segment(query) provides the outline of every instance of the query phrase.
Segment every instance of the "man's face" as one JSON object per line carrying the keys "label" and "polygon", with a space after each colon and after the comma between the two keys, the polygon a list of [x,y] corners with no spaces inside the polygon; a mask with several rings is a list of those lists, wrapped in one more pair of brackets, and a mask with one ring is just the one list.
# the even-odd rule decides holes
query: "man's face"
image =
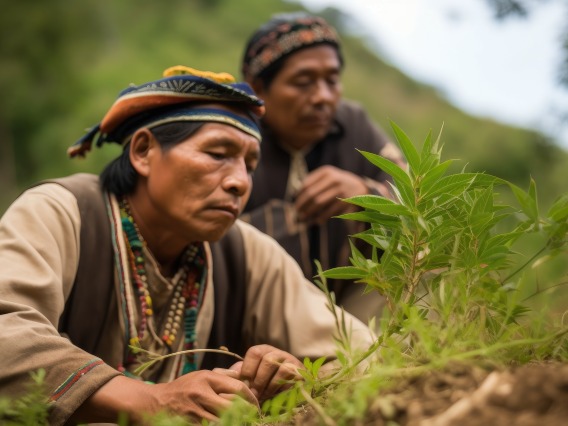
{"label": "man's face", "polygon": [[260,87],[255,87],[258,95],[265,101],[266,113],[264,120],[277,135],[280,141],[297,149],[310,145],[322,139],[329,131],[337,105],[341,97],[342,89],[340,78],[341,65],[335,48],[327,45],[320,45],[301,50],[287,57],[283,66],[268,88]]}
{"label": "man's face", "polygon": [[165,151],[156,145],[147,156],[148,162],[145,190],[149,201],[152,221],[150,232],[162,232],[164,238],[170,238],[183,244],[190,242],[218,240],[236,220],[250,196],[252,174],[259,160],[260,148],[258,140],[252,136],[229,125],[211,122],[206,124],[187,139]]}

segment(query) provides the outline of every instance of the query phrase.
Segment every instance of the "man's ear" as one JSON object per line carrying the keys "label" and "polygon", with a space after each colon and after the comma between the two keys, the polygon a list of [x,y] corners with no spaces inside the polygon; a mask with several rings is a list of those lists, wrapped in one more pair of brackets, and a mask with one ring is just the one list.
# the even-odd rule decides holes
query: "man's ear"
{"label": "man's ear", "polygon": [[141,128],[136,131],[131,138],[129,158],[132,165],[139,175],[144,176],[148,176],[150,167],[150,161],[158,148],[159,151],[159,144],[150,130],[146,128]]}

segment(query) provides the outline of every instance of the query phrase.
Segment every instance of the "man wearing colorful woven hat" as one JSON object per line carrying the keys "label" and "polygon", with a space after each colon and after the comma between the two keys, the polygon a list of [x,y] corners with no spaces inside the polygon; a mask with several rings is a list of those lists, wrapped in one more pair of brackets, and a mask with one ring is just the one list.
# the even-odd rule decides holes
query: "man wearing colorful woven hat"
{"label": "man wearing colorful woven hat", "polygon": [[[283,389],[282,379],[297,379],[302,357],[335,357],[335,319],[326,306],[325,297],[304,279],[299,267],[276,242],[254,228],[237,220],[250,194],[252,173],[256,169],[260,153],[259,119],[265,108],[247,84],[237,83],[229,75],[203,72],[179,66],[167,69],[162,79],[124,89],[102,120],[68,150],[69,156],[85,156],[92,147],[117,142],[124,150],[100,175],[79,174],[43,182],[25,191],[8,209],[0,221],[0,394],[14,396],[25,392],[29,372],[44,368],[46,389],[50,394],[50,424],[59,425],[68,422],[115,422],[122,411],[134,421],[140,421],[142,414],[164,410],[198,419],[214,420],[237,394],[255,405]],[[355,344],[363,348],[370,343],[369,329],[349,314],[345,319],[352,330]],[[152,363],[152,357],[171,355]]]}
{"label": "man wearing colorful woven hat", "polygon": [[[312,278],[316,273],[313,259],[319,260],[324,270],[334,267],[348,265],[350,253],[349,236],[363,230],[362,225],[332,217],[350,211],[355,207],[339,199],[367,193],[390,196],[389,176],[368,162],[356,149],[377,153],[400,165],[404,164],[400,151],[369,118],[358,104],[342,99],[341,73],[344,65],[339,38],[334,28],[322,18],[301,13],[277,14],[253,33],[246,45],[241,65],[243,77],[265,102],[266,113],[262,120],[262,135],[263,139],[261,160],[253,178],[253,190],[242,219],[274,237],[300,264],[307,278]],[[335,292],[337,303],[364,321],[380,314],[384,302],[376,292],[363,294],[364,286],[346,280],[328,280],[328,286]],[[359,241],[354,241],[361,250],[366,250]]]}

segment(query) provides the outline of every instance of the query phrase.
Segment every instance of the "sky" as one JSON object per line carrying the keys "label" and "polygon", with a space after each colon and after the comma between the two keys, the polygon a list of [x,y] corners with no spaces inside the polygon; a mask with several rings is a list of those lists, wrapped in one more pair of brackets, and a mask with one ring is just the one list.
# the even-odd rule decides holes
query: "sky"
{"label": "sky", "polygon": [[352,16],[358,24],[354,30],[368,36],[383,58],[416,80],[435,86],[453,104],[468,113],[521,127],[537,129],[553,137],[562,146],[568,150],[568,123],[562,124],[561,115],[568,115],[568,87],[559,86],[557,77],[562,56],[560,39],[568,12],[568,2],[557,0],[536,2],[528,18],[512,17],[504,21],[496,21],[486,0],[299,0],[303,5],[315,13],[327,7],[334,7]]}

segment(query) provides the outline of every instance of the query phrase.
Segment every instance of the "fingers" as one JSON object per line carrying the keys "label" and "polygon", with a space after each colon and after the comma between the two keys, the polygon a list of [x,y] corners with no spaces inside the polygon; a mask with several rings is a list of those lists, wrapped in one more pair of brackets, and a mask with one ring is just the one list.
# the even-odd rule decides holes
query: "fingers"
{"label": "fingers", "polygon": [[237,396],[258,408],[260,403],[249,387],[233,376],[238,375],[238,371],[227,369],[216,369],[216,371],[203,370],[187,374],[167,384],[158,384],[153,387],[160,406],[169,411],[199,419],[203,418],[212,421],[216,421],[220,412],[228,408]]}
{"label": "fingers", "polygon": [[268,363],[261,365],[258,371],[257,377],[251,386],[253,390],[257,389],[261,401],[272,397],[278,393],[292,386],[293,381],[301,378],[298,372],[298,366],[283,360],[282,362],[274,362],[272,365],[276,368],[268,368]]}
{"label": "fingers", "polygon": [[240,373],[242,367],[243,361],[239,361],[230,366],[230,369],[236,371]]}
{"label": "fingers", "polygon": [[250,348],[245,357],[241,371],[241,378],[250,382],[250,387],[253,393],[262,401],[274,395],[285,388],[290,386],[289,381],[301,378],[297,369],[303,367],[302,363],[290,354],[286,352],[267,345],[260,345]]}
{"label": "fingers", "polygon": [[214,368],[212,371],[218,374],[224,375],[238,380],[240,377],[240,372],[232,369],[218,368]]}
{"label": "fingers", "polygon": [[304,181],[304,185],[297,195],[295,203],[299,218],[308,222],[321,223],[333,216],[350,211],[354,211],[354,206],[348,203],[343,202],[340,198],[346,198],[367,193],[368,191],[364,180],[356,174],[331,166],[322,166],[309,174]]}
{"label": "fingers", "polygon": [[336,189],[331,189],[319,193],[313,197],[304,201],[303,204],[297,203],[296,206],[299,219],[308,223],[309,224],[319,224],[323,223],[332,217],[346,212],[353,209],[352,205],[346,203],[337,197]]}
{"label": "fingers", "polygon": [[246,401],[254,405],[259,406],[258,399],[247,384],[240,380],[239,373],[236,371],[229,369],[217,369],[222,371],[223,375],[216,372],[212,372],[220,377],[217,382],[212,387],[217,395],[224,394],[238,396],[242,397]]}

